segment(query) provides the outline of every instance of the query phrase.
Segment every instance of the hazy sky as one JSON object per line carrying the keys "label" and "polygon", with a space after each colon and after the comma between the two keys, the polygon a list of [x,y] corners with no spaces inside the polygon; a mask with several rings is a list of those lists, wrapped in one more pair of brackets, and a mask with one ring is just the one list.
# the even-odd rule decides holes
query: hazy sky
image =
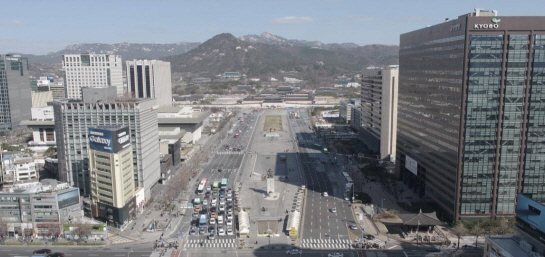
{"label": "hazy sky", "polygon": [[361,45],[368,44],[399,44],[399,34],[441,22],[446,18],[455,18],[463,14],[471,12],[474,8],[495,9],[503,16],[530,16],[545,15],[545,0],[395,0],[361,0],[357,1],[345,0],[248,0],[244,1],[232,0],[215,1],[209,0],[146,1],[142,0],[80,1],[0,1],[0,53],[16,52],[34,54],[42,54],[63,49],[66,45],[81,43],[117,43],[121,42],[146,43],[203,42],[217,34],[226,32],[238,36],[249,34],[259,34],[265,31],[290,39],[318,40],[327,43],[353,42]]}

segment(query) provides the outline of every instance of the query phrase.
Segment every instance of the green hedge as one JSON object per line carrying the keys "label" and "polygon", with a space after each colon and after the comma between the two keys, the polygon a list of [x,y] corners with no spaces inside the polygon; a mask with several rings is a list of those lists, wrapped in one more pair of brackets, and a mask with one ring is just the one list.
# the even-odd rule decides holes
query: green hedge
{"label": "green hedge", "polygon": [[23,243],[21,242],[3,242],[2,245],[23,245]]}
{"label": "green hedge", "polygon": [[367,194],[362,192],[358,193],[355,193],[354,195],[355,199],[361,201],[361,203],[368,204],[370,204],[372,202],[372,198]]}

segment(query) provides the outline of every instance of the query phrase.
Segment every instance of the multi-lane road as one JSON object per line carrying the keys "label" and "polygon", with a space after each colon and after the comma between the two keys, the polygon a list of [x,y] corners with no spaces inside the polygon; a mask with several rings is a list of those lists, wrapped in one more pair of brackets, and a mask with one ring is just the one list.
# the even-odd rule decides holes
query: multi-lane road
{"label": "multi-lane road", "polygon": [[[215,151],[210,160],[196,180],[197,184],[203,179],[207,179],[207,187],[211,187],[214,181],[220,181],[225,178],[228,180],[227,188],[232,189],[238,173],[240,169],[245,156],[249,154],[248,150],[256,124],[261,112],[254,112],[250,110],[246,110],[240,112],[226,128],[221,132],[226,134],[225,138],[215,146]],[[227,211],[230,206],[234,212],[236,199],[233,191],[232,195],[233,201],[232,205],[226,202],[224,211],[220,211],[219,196],[210,194],[207,207],[208,225],[205,233],[199,235],[198,228],[194,236],[189,234],[199,217],[192,217],[193,210],[189,210],[186,214],[179,232],[173,235],[184,237],[184,248],[188,249],[197,248],[232,248],[236,247],[236,240],[234,235],[226,235],[218,236],[218,230],[221,225],[225,231],[231,228],[236,235],[235,226],[236,221],[233,217],[232,225],[227,225],[226,218]],[[212,208],[210,201],[213,198],[218,198],[218,203],[215,207],[215,211],[218,215],[223,214],[224,220],[223,224],[210,224],[210,215]],[[196,187],[191,189],[191,200],[197,198],[204,199],[205,194],[198,194]],[[215,232],[216,238],[212,240],[207,239],[211,229]]]}
{"label": "multi-lane road", "polygon": [[[350,224],[355,224],[353,216],[348,202],[344,201],[343,195],[338,195],[338,191],[333,188],[329,176],[336,176],[328,173],[334,173],[339,172],[330,166],[329,157],[324,153],[323,144],[315,135],[311,128],[311,124],[308,116],[305,110],[298,110],[299,118],[294,118],[289,120],[293,133],[295,133],[298,144],[299,160],[306,178],[307,192],[308,192],[304,211],[303,238],[301,241],[301,247],[328,248],[344,248],[352,242],[350,235],[357,235],[361,234],[357,230],[351,231],[349,227]],[[324,196],[326,192],[328,196]]]}

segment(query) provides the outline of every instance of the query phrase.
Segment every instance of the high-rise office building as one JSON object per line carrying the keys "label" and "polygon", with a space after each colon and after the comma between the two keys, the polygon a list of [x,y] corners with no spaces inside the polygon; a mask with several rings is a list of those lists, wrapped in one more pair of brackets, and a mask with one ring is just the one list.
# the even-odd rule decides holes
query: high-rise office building
{"label": "high-rise office building", "polygon": [[75,54],[63,55],[62,67],[64,80],[66,98],[73,99],[81,99],[82,95],[81,89],[85,87],[97,88],[100,87],[108,87],[112,86],[116,88],[118,97],[124,94],[121,56],[117,55],[84,53],[86,54]]}
{"label": "high-rise office building", "polygon": [[137,98],[157,98],[157,103],[161,106],[171,106],[172,102],[171,70],[170,64],[171,63],[157,60],[134,60],[130,61],[126,61],[127,87],[127,91],[131,93],[131,95]]}
{"label": "high-rise office building", "polygon": [[523,17],[497,16],[497,12],[478,10],[474,12],[439,24],[403,34],[400,38],[400,62],[397,159],[398,169],[404,181],[418,193],[432,199],[451,219],[514,216],[517,193],[524,193],[539,202],[545,202],[545,161],[545,140],[545,17]]}
{"label": "high-rise office building", "polygon": [[89,172],[88,141],[89,137],[88,128],[103,125],[120,125],[129,127],[131,144],[133,153],[134,177],[136,187],[145,189],[145,198],[150,200],[150,190],[158,182],[160,175],[159,144],[158,131],[157,108],[155,99],[116,98],[116,88],[111,87],[107,88],[83,88],[83,100],[57,100],[53,101],[55,120],[55,132],[57,136],[57,148],[59,167],[59,179],[81,189],[84,195],[88,196],[90,191]]}
{"label": "high-rise office building", "polygon": [[363,130],[362,135],[362,139],[368,147],[377,152],[380,159],[388,159],[395,162],[397,131],[397,118],[399,65],[390,65],[379,71],[375,75],[367,76],[363,78],[361,89],[361,121]]}
{"label": "high-rise office building", "polygon": [[129,219],[135,215],[135,197],[134,174],[132,150],[130,136],[130,131],[128,127],[117,125],[111,126],[99,126],[95,128],[89,128],[89,161],[91,188],[92,211],[93,217],[107,221],[117,227],[124,225]]}
{"label": "high-rise office building", "polygon": [[21,55],[0,55],[0,133],[9,131],[17,127],[22,120],[27,120],[31,118],[31,111],[32,103],[30,83],[28,68],[28,59],[20,56]]}

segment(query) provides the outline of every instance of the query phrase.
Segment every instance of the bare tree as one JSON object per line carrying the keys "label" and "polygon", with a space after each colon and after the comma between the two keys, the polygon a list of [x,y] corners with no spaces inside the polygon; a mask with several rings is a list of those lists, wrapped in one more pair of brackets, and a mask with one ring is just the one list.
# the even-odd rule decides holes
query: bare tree
{"label": "bare tree", "polygon": [[458,248],[460,247],[460,240],[461,236],[466,235],[468,232],[463,223],[461,222],[457,222],[451,229],[452,234],[456,235],[458,239],[457,249]]}
{"label": "bare tree", "polygon": [[75,225],[75,229],[73,231],[74,234],[78,236],[78,241],[82,240],[85,236],[85,238],[91,234],[92,229],[92,225],[87,223],[82,223]]}
{"label": "bare tree", "polygon": [[0,218],[0,238],[4,239],[8,234],[7,224],[4,223],[1,217]]}
{"label": "bare tree", "polygon": [[475,236],[476,243],[475,247],[479,246],[478,245],[478,237],[482,235],[483,234],[483,230],[480,224],[479,223],[475,223],[475,224],[469,231],[469,233],[473,236]]}

